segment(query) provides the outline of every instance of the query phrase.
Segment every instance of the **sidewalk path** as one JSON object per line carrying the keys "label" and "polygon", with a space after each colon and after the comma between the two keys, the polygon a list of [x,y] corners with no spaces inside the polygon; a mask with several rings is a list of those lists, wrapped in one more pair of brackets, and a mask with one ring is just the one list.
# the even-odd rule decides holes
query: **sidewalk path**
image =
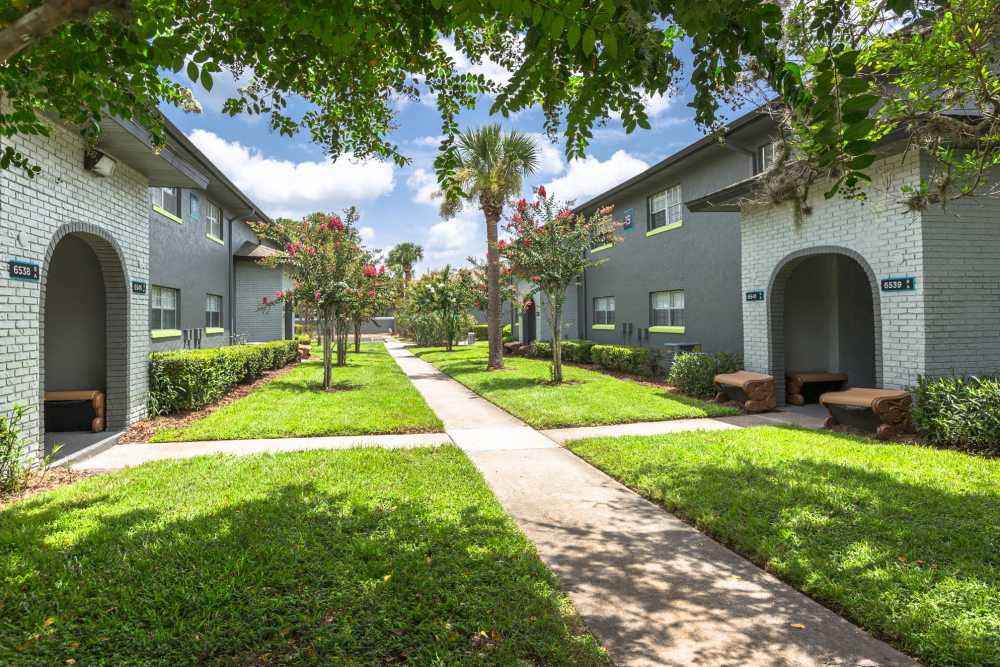
{"label": "sidewalk path", "polygon": [[170,459],[180,459],[219,453],[235,455],[244,455],[269,452],[285,452],[318,449],[342,449],[356,447],[408,448],[450,444],[451,440],[446,434],[425,434],[414,434],[289,438],[191,442],[140,444],[125,444],[115,445],[93,456],[74,464],[72,468],[108,470],[134,466],[151,461]]}
{"label": "sidewalk path", "polygon": [[[559,575],[562,585],[593,632],[600,638],[617,665],[652,665],[732,667],[820,666],[916,667],[916,663],[628,489],[407,351],[401,343],[389,340],[386,347],[445,424],[446,430],[478,467],[506,509],[534,543],[544,561]],[[730,429],[738,425],[714,419]]]}

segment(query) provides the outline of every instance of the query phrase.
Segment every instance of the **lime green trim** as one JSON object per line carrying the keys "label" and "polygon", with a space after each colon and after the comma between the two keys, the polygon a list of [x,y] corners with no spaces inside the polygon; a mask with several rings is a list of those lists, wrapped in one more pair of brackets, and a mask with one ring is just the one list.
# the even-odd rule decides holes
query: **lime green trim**
{"label": "lime green trim", "polygon": [[151,338],[156,339],[174,338],[182,336],[182,331],[177,329],[160,329],[151,331]]}
{"label": "lime green trim", "polygon": [[648,330],[653,333],[685,334],[685,326],[651,326]]}
{"label": "lime green trim", "polygon": [[676,229],[682,227],[683,222],[677,222],[671,224],[665,225],[646,232],[646,236],[652,236],[658,234]]}
{"label": "lime green trim", "polygon": [[183,219],[177,216],[163,208],[157,205],[153,205],[153,210],[168,219],[180,224],[184,223]]}
{"label": "lime green trim", "polygon": [[224,241],[221,239],[211,234],[206,234],[206,237],[210,240],[220,245],[224,245]]}
{"label": "lime green trim", "polygon": [[613,243],[608,243],[591,249],[591,252],[594,253],[602,251],[613,247]]}
{"label": "lime green trim", "polygon": [[225,329],[217,327],[205,327],[205,331],[207,335],[216,335],[225,333]]}
{"label": "lime green trim", "polygon": [[612,324],[592,324],[592,330],[598,330],[613,331],[616,329],[616,325]]}

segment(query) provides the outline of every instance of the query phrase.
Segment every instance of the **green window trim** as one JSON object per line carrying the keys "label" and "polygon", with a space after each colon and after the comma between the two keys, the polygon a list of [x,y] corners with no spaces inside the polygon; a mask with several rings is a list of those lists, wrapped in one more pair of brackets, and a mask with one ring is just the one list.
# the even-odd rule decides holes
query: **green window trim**
{"label": "green window trim", "polygon": [[220,245],[225,245],[224,241],[222,239],[215,236],[209,233],[205,235],[208,239]]}
{"label": "green window trim", "polygon": [[616,328],[616,324],[592,324],[592,330],[614,331]]}
{"label": "green window trim", "polygon": [[205,331],[207,335],[217,335],[225,333],[225,329],[218,327],[205,327]]}
{"label": "green window trim", "polygon": [[649,332],[654,333],[683,334],[685,333],[685,326],[667,326],[659,325],[649,327]]}
{"label": "green window trim", "polygon": [[163,208],[159,206],[154,204],[152,208],[156,212],[170,220],[174,221],[178,224],[184,224],[183,219],[177,216]]}
{"label": "green window trim", "polygon": [[682,221],[661,226],[646,232],[647,237],[651,236],[676,229],[682,227],[683,224]]}
{"label": "green window trim", "polygon": [[591,249],[591,253],[595,253],[612,248],[614,244],[610,243],[606,243],[608,244],[601,245]]}
{"label": "green window trim", "polygon": [[156,339],[176,338],[182,336],[182,331],[178,329],[159,329],[151,331],[151,338]]}

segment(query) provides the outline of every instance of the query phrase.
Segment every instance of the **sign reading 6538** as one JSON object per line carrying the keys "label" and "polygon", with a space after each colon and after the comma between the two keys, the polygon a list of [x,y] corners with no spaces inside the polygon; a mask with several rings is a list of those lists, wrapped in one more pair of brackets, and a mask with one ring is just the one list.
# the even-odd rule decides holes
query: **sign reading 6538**
{"label": "sign reading 6538", "polygon": [[40,278],[40,267],[35,263],[19,260],[9,260],[8,265],[9,278],[13,279],[27,281],[38,281]]}

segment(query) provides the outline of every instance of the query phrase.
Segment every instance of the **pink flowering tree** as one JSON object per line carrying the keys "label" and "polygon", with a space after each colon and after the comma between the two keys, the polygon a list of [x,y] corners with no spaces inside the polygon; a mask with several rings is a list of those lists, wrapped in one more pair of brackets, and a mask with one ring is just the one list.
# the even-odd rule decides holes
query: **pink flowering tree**
{"label": "pink flowering tree", "polygon": [[417,281],[411,284],[410,296],[415,307],[427,313],[433,314],[446,338],[446,348],[450,353],[461,332],[469,311],[476,304],[477,294],[477,281],[472,271],[468,269],[453,269],[449,264],[442,269],[430,272]]}
{"label": "pink flowering tree", "polygon": [[567,290],[587,268],[599,265],[603,260],[596,261],[589,258],[591,247],[611,241],[617,225],[612,220],[610,206],[600,209],[589,216],[574,214],[569,206],[546,194],[544,187],[538,187],[534,201],[519,200],[505,227],[512,240],[501,245],[500,252],[509,263],[514,275],[528,282],[531,287],[523,297],[527,300],[539,292],[546,299],[548,316],[552,339],[552,382],[562,383],[561,344],[562,311]]}
{"label": "pink flowering tree", "polygon": [[286,220],[274,225],[255,225],[254,232],[284,249],[282,255],[261,260],[265,266],[284,269],[294,285],[290,290],[277,292],[273,299],[265,296],[262,306],[267,307],[282,303],[310,303],[317,313],[323,348],[324,375],[323,388],[327,390],[332,386],[332,360],[333,338],[336,331],[337,366],[346,365],[346,345],[351,309],[358,298],[358,293],[363,278],[367,255],[362,246],[357,228],[358,212],[352,207],[345,210],[344,217],[334,214],[314,213],[299,221]]}
{"label": "pink flowering tree", "polygon": [[361,343],[361,329],[364,323],[373,319],[377,314],[387,312],[394,304],[398,289],[391,273],[387,272],[385,265],[376,265],[376,253],[367,253],[366,261],[363,265],[360,278],[352,282],[352,297],[348,310],[354,334],[354,351],[359,354]]}

